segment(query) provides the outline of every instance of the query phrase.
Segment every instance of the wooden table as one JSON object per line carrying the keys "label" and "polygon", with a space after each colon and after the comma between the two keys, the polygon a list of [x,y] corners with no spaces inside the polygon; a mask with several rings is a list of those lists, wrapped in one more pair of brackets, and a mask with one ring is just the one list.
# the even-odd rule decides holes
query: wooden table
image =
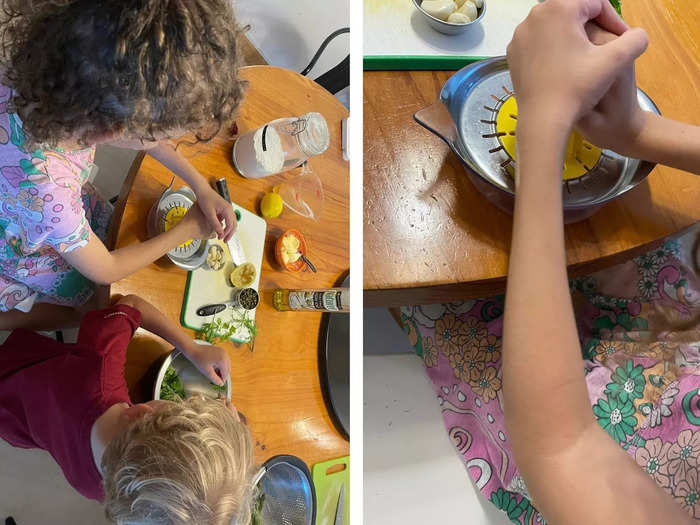
{"label": "wooden table", "polygon": [[[326,116],[331,134],[331,145],[326,153],[309,161],[322,180],[325,193],[325,206],[319,224],[286,210],[279,218],[269,221],[260,287],[262,300],[256,315],[259,332],[253,353],[244,345],[225,344],[232,361],[233,401],[247,419],[256,443],[256,459],[261,462],[274,455],[284,453],[297,455],[309,464],[349,454],[349,445],[334,428],[326,409],[320,386],[317,360],[321,313],[277,312],[272,306],[271,293],[274,288],[324,288],[333,286],[349,267],[349,205],[348,164],[341,157],[341,120],[349,114],[338,101],[314,82],[291,71],[265,66],[243,68],[241,74],[250,84],[237,121],[240,133],[279,117],[299,115],[316,110]],[[123,213],[114,241],[117,247],[145,240],[147,213],[171,180],[172,174],[147,155],[137,160],[122,192]],[[210,181],[226,176],[233,201],[256,213],[260,198],[276,184],[295,173],[254,180],[244,179],[233,170],[231,159],[233,141],[228,137],[219,137],[209,144],[183,150],[194,165]],[[179,320],[187,273],[166,260],[162,260],[113,285],[112,293],[137,294],[151,302],[173,320]],[[293,274],[279,270],[274,261],[274,242],[284,229],[295,228],[304,233],[309,243],[309,255],[320,272]],[[140,399],[147,368],[171,348],[159,338],[145,332],[137,334],[128,351],[127,378],[134,399]],[[118,207],[117,219],[122,212]]]}
{"label": "wooden table", "polygon": [[[512,223],[512,218],[486,201],[468,181],[461,163],[440,139],[413,122],[413,113],[433,103],[452,72],[429,71],[364,72],[364,218],[364,298],[366,306],[398,306],[408,304],[425,304],[486,296],[504,291]],[[608,266],[651,248],[665,238],[687,228],[700,219],[700,177],[659,166],[643,184],[602,208],[591,219],[566,227],[567,257],[571,275],[581,275]],[[697,92],[700,81],[700,4],[695,0],[643,0],[624,2],[624,14],[628,24],[645,28],[650,37],[650,47],[637,63],[638,85],[650,95],[665,116],[700,125],[700,103]]]}

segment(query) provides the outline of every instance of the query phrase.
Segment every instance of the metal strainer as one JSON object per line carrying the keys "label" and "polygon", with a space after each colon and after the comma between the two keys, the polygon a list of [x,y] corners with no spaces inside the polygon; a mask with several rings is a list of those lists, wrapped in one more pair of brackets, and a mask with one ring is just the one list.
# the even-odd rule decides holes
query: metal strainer
{"label": "metal strainer", "polygon": [[311,525],[315,524],[316,508],[316,500],[313,482],[308,468],[304,462],[297,457],[286,455],[282,455],[274,457],[267,461],[254,478],[254,485],[264,497],[258,523],[262,525]]}

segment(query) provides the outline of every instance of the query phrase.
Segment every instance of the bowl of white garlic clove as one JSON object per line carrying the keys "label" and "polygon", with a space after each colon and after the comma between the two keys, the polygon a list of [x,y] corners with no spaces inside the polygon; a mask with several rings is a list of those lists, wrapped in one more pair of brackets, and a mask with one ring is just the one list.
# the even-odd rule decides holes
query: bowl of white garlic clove
{"label": "bowl of white garlic clove", "polygon": [[219,271],[224,268],[226,261],[225,253],[222,245],[217,241],[209,240],[207,243],[207,254],[205,262],[202,266],[206,269],[214,271]]}
{"label": "bowl of white garlic clove", "polygon": [[444,34],[451,35],[459,34],[465,31],[473,24],[480,21],[484,14],[486,9],[485,0],[412,0],[419,13],[424,16],[429,25],[435,30]]}

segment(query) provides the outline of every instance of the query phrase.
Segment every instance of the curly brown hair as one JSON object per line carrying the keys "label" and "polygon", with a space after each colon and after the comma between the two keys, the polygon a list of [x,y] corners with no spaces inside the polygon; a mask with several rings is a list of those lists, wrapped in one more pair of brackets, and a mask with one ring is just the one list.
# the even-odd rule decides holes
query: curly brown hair
{"label": "curly brown hair", "polygon": [[242,98],[244,84],[237,76],[237,39],[239,32],[229,0],[2,0],[0,47],[3,72],[2,83],[14,91],[9,109],[18,113],[29,142],[52,146],[71,141],[87,146],[97,136],[108,133],[121,134],[130,138],[150,141],[173,130],[194,131],[198,140],[208,140],[231,120]]}

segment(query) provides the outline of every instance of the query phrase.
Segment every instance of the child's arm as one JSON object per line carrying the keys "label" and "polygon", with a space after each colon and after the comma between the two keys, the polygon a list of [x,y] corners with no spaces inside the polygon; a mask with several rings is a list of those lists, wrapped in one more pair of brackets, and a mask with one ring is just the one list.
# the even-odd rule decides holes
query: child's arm
{"label": "child's arm", "polygon": [[[700,174],[700,126],[681,123],[641,110],[637,98],[634,65],[629,65],[619,73],[612,87],[595,108],[584,116],[577,124],[580,131],[596,145],[612,149],[621,154]],[[590,39],[597,44],[603,44],[615,38],[613,34],[605,31],[595,24],[588,24],[586,28]]]}
{"label": "child's arm", "polygon": [[[621,147],[620,153],[694,173],[700,175],[700,126],[682,123],[651,113],[643,112],[643,124],[638,133],[632,140]],[[605,125],[604,121],[600,122]]]}
{"label": "child's arm", "polygon": [[[616,69],[630,63],[647,47],[645,34],[627,28],[613,13],[607,0],[550,0],[536,7],[517,31],[508,49],[508,59],[518,99],[518,176],[504,325],[503,380],[505,418],[516,461],[536,504],[549,523],[566,524],[593,523],[630,523],[645,524],[690,522],[687,516],[600,427],[593,416],[584,377],[582,359],[567,279],[563,221],[561,175],[567,136],[582,112],[594,106],[612,83]],[[584,22],[595,17],[601,25],[622,36],[607,45],[594,50],[583,31]],[[581,487],[595,487],[595,504],[581,494]]]}
{"label": "child's arm", "polygon": [[173,322],[147,301],[135,295],[128,295],[117,300],[115,304],[122,304],[130,306],[140,311],[142,318],[141,326],[145,329],[164,339],[178,349],[206,376],[214,383],[221,386],[230,378],[230,358],[224,349],[215,346],[201,345],[196,343]]}
{"label": "child's arm", "polygon": [[110,253],[100,239],[92,234],[87,245],[67,253],[62,254],[65,260],[83,275],[92,281],[99,284],[110,284],[132,274],[162,257],[169,251],[180,244],[194,238],[205,239],[210,237],[213,231],[198,207],[192,207],[180,223],[170,230],[144,242],[131,244]]}
{"label": "child's arm", "polygon": [[[185,181],[193,190],[197,196],[197,203],[214,230],[221,239],[228,241],[235,231],[237,226],[237,221],[232,206],[213,189],[202,175],[193,167],[189,161],[168,142],[162,142],[146,152]],[[226,223],[226,228],[222,228],[222,220]]]}

